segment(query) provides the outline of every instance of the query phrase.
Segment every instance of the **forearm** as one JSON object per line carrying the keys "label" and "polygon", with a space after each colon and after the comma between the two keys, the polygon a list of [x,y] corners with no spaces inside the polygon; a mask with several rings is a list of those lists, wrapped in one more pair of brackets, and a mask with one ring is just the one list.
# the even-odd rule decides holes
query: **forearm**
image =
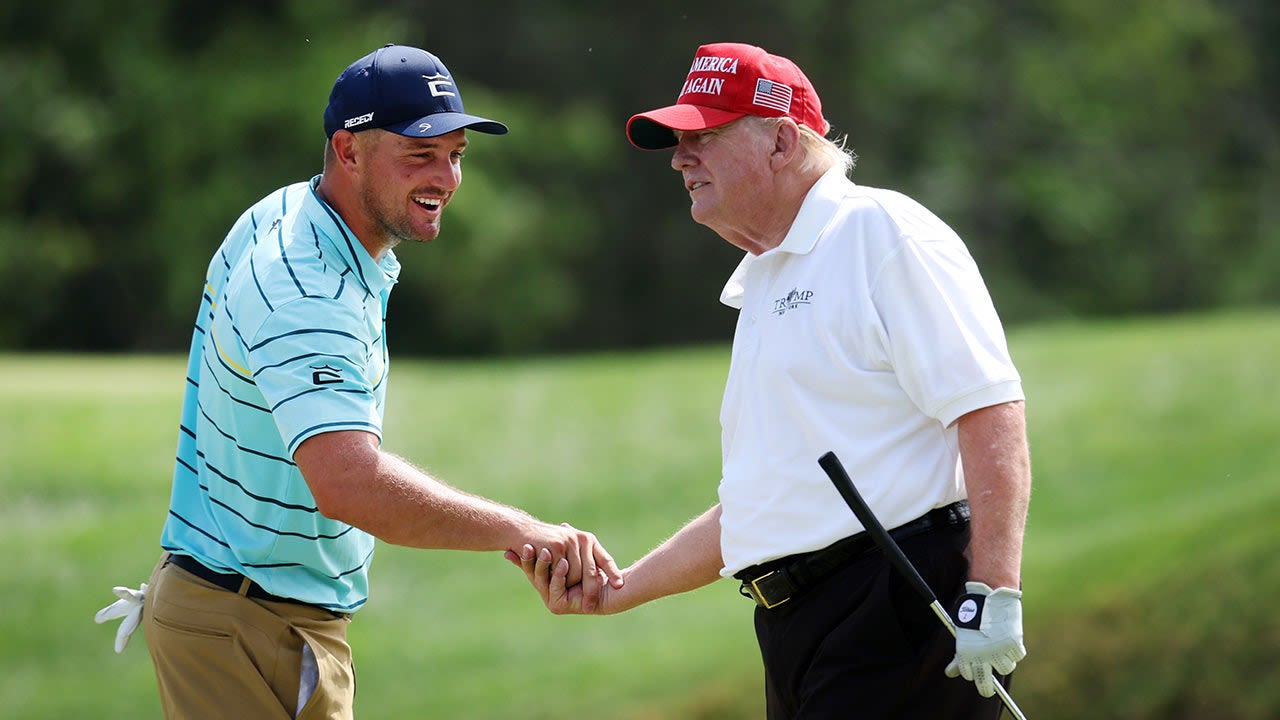
{"label": "forearm", "polygon": [[397,456],[380,450],[374,437],[365,433],[332,433],[309,438],[294,455],[322,514],[357,527],[389,543],[413,547],[486,551],[518,548],[531,529],[544,524],[522,511],[457,490]]}
{"label": "forearm", "polygon": [[502,550],[518,547],[533,527],[544,524],[521,510],[464,492],[439,480],[395,455],[381,452],[367,492],[357,493],[347,505],[351,523],[389,543],[411,547],[483,551]]}
{"label": "forearm", "polygon": [[620,612],[660,598],[700,588],[719,579],[723,563],[720,547],[720,522],[721,506],[717,504],[690,522],[660,545],[624,571],[625,586],[616,593],[619,604],[610,608],[610,612]]}
{"label": "forearm", "polygon": [[1021,584],[1020,568],[1031,484],[1031,472],[1023,402],[998,405],[972,412],[960,419],[958,430],[961,457],[972,516],[969,554],[970,564],[969,579],[995,587],[1019,588]]}

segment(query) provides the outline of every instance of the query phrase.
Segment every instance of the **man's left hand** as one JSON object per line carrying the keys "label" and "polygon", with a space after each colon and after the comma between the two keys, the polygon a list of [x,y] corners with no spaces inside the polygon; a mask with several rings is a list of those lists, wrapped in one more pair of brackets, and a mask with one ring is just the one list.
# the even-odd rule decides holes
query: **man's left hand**
{"label": "man's left hand", "polygon": [[1023,640],[1021,592],[1007,587],[993,589],[981,582],[967,582],[966,594],[960,597],[952,614],[956,627],[956,655],[945,670],[947,677],[961,676],[975,684],[982,697],[991,697],[995,692],[995,679],[992,671],[1005,675],[1012,673],[1017,663],[1025,657],[1026,651]]}

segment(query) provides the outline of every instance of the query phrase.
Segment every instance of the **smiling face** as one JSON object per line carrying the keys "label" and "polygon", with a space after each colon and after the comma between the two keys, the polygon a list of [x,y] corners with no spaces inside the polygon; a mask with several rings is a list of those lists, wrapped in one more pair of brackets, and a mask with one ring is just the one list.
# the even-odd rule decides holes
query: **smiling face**
{"label": "smiling face", "polygon": [[781,237],[774,239],[774,190],[775,175],[769,159],[775,150],[774,136],[761,125],[744,118],[722,126],[705,130],[676,132],[678,142],[672,158],[672,167],[681,173],[691,200],[690,212],[695,221],[710,228],[730,243],[756,255],[781,241]]}
{"label": "smiling face", "polygon": [[358,186],[361,210],[367,230],[379,245],[389,249],[405,240],[427,243],[439,235],[443,211],[462,181],[461,161],[467,145],[465,130],[461,129],[448,134],[431,138],[412,138],[381,130],[364,131],[355,135],[363,158]]}

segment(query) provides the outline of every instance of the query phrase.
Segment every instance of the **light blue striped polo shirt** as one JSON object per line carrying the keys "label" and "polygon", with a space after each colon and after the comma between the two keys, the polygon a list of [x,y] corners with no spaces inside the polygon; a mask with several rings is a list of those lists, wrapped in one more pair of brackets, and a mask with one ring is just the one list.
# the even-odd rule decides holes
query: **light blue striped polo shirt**
{"label": "light blue striped polo shirt", "polygon": [[386,302],[401,267],[392,252],[376,263],[345,223],[315,192],[318,177],[276,190],[247,210],[236,222],[210,264],[191,346],[169,515],[161,535],[163,549],[192,556],[213,569],[243,573],[272,593],[343,612],[353,612],[367,600],[367,575],[374,549],[374,538],[358,528],[324,517],[291,456],[307,437],[328,431],[361,430],[381,436],[388,360],[384,331]]}

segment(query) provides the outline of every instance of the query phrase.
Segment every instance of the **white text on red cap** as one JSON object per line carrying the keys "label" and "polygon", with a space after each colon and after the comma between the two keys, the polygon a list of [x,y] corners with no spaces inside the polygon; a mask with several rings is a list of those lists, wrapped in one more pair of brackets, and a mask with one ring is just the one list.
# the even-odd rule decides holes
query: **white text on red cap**
{"label": "white text on red cap", "polygon": [[695,93],[719,95],[723,88],[724,78],[692,77],[693,73],[712,72],[727,74],[737,74],[739,59],[709,56],[695,58],[690,70],[690,74],[681,90],[680,95]]}

